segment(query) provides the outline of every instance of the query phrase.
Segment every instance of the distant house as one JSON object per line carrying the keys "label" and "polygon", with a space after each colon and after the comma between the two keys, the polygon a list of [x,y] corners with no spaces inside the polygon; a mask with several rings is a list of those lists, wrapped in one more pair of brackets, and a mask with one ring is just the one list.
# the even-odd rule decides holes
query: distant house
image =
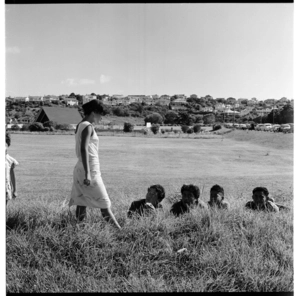
{"label": "distant house", "polygon": [[43,101],[43,97],[41,96],[30,96],[28,98],[30,103],[31,102],[42,102]]}
{"label": "distant house", "polygon": [[59,99],[59,97],[58,96],[50,95],[46,95],[44,96],[43,97],[43,101],[46,102],[58,101]]}
{"label": "distant house", "polygon": [[170,103],[170,96],[166,95],[162,95],[157,101],[160,105],[164,105],[168,106]]}
{"label": "distant house", "polygon": [[16,100],[14,98],[10,97],[6,97],[5,100],[5,102],[13,102]]}
{"label": "distant house", "polygon": [[134,103],[134,102],[141,103],[146,101],[146,95],[128,95],[127,98],[129,104]]}
{"label": "distant house", "polygon": [[226,109],[224,112],[225,115],[230,116],[240,115],[240,112],[231,110],[230,109]]}
{"label": "distant house", "polygon": [[274,105],[275,103],[275,99],[271,98],[273,99],[268,99],[264,100],[264,103],[267,105]]}
{"label": "distant house", "polygon": [[225,104],[221,103],[217,103],[215,106],[215,110],[218,111],[224,111],[225,107]]}
{"label": "distant house", "polygon": [[14,97],[14,102],[25,102],[26,101],[26,97]]}
{"label": "distant house", "polygon": [[265,109],[257,109],[256,112],[259,116],[263,116],[268,115],[271,111],[271,109],[267,108]]}
{"label": "distant house", "polygon": [[239,98],[237,101],[238,104],[241,104],[242,101],[246,101],[247,103],[248,99],[244,98]]}
{"label": "distant house", "polygon": [[206,112],[213,112],[214,110],[214,108],[209,106],[208,106],[201,108],[201,111]]}
{"label": "distant house", "polygon": [[82,104],[84,104],[92,100],[97,99],[97,96],[93,95],[84,95],[82,98]]}
{"label": "distant house", "polygon": [[243,116],[248,114],[255,108],[253,107],[247,107],[243,110],[241,110],[240,115]]}
{"label": "distant house", "polygon": [[252,100],[248,100],[247,102],[247,106],[253,106],[257,104],[257,101],[255,101],[251,99]]}
{"label": "distant house", "polygon": [[70,97],[65,99],[64,98],[64,103],[65,101],[66,105],[71,106],[78,105],[78,100],[75,98]]}
{"label": "distant house", "polygon": [[73,108],[59,107],[42,107],[37,115],[35,119],[35,122],[39,122],[44,123],[48,121],[52,121],[57,123],[60,124],[68,124],[75,125],[83,119],[77,109]]}
{"label": "distant house", "polygon": [[170,101],[170,106],[172,110],[183,110],[187,108],[186,105],[188,104],[186,98],[181,97],[176,99],[171,102]]}
{"label": "distant house", "polygon": [[154,100],[160,99],[158,98],[160,97],[156,94],[155,94],[150,97]]}
{"label": "distant house", "polygon": [[230,97],[226,99],[226,104],[228,104],[232,105],[236,103],[236,99],[231,97]]}

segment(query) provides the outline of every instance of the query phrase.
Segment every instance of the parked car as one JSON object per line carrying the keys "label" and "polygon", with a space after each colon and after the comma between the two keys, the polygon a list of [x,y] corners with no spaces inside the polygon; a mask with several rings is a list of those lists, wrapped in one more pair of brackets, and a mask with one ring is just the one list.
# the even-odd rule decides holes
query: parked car
{"label": "parked car", "polygon": [[239,128],[239,124],[238,123],[234,123],[233,126],[235,128]]}
{"label": "parked car", "polygon": [[264,124],[258,124],[255,128],[255,130],[259,131],[263,130],[264,126]]}
{"label": "parked car", "polygon": [[226,126],[228,128],[232,128],[233,127],[233,123],[226,123],[225,127]]}
{"label": "parked car", "polygon": [[247,125],[245,124],[239,124],[239,128],[244,130],[247,129]]}
{"label": "parked car", "polygon": [[270,130],[270,131],[274,132],[278,132],[280,128],[280,125],[278,124],[274,124]]}
{"label": "parked car", "polygon": [[290,127],[291,127],[290,130],[287,131],[290,133],[294,133],[294,123],[289,123]]}
{"label": "parked car", "polygon": [[291,128],[292,127],[288,124],[282,124],[280,127],[279,131],[280,131],[284,133],[288,132]]}
{"label": "parked car", "polygon": [[263,129],[265,131],[270,131],[272,128],[272,124],[268,123],[265,123]]}

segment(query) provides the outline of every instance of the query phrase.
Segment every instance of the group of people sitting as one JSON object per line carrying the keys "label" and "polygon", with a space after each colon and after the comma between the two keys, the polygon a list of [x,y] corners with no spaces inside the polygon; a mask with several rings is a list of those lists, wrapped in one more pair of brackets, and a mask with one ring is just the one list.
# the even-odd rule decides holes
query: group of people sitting
{"label": "group of people sitting", "polygon": [[[210,192],[210,200],[206,203],[199,199],[200,195],[200,191],[198,186],[192,184],[188,185],[183,185],[181,188],[181,200],[174,203],[171,208],[170,212],[177,216],[190,212],[190,209],[195,208],[206,209],[210,208],[225,209],[229,209],[230,205],[228,201],[225,200],[223,188],[217,184],[211,187]],[[139,216],[154,213],[157,209],[162,208],[161,202],[165,197],[165,191],[163,187],[159,185],[153,185],[149,187],[145,199],[142,199],[132,202],[128,211],[127,216],[130,218],[135,215]],[[257,187],[253,189],[252,199],[254,200],[246,202],[245,208],[253,210],[256,210],[272,212],[279,212],[280,210],[289,209],[288,207],[275,203],[275,200],[269,196],[269,192],[267,188],[263,187]]]}

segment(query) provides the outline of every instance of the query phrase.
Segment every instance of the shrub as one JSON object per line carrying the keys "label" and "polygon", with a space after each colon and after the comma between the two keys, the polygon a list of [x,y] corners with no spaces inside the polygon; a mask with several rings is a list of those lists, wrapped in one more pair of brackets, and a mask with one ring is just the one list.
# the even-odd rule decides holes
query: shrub
{"label": "shrub", "polygon": [[187,131],[188,135],[189,134],[193,133],[193,128],[189,128]]}
{"label": "shrub", "polygon": [[182,125],[181,128],[182,132],[185,133],[188,131],[189,127],[190,126],[184,125]]}
{"label": "shrub", "polygon": [[11,126],[11,130],[16,131],[20,130],[20,129],[19,125],[15,124]]}
{"label": "shrub", "polygon": [[50,131],[50,127],[44,127],[43,131],[46,132],[46,131]]}
{"label": "shrub", "polygon": [[55,131],[56,129],[52,126],[48,129],[50,129],[50,131]]}
{"label": "shrub", "polygon": [[43,123],[44,127],[50,127],[48,128],[53,127],[54,127],[58,124],[56,122],[52,121],[46,121],[48,122],[44,122],[44,125]]}
{"label": "shrub", "polygon": [[31,132],[34,131],[43,131],[44,127],[42,123],[39,122],[35,122],[29,125],[29,129]]}
{"label": "shrub", "polygon": [[154,113],[147,115],[144,120],[146,124],[148,122],[149,122],[153,124],[159,124],[163,123],[163,117],[158,113],[154,112]]}
{"label": "shrub", "polygon": [[68,124],[57,124],[56,127],[56,129],[61,130],[72,130],[72,126]]}
{"label": "shrub", "polygon": [[157,134],[159,130],[160,126],[159,124],[152,124],[151,129],[151,131],[155,134]]}
{"label": "shrub", "polygon": [[29,124],[23,124],[23,127],[22,125],[21,131],[29,131]]}
{"label": "shrub", "polygon": [[218,130],[222,128],[220,124],[216,124],[214,125],[213,126],[213,131],[214,131]]}
{"label": "shrub", "polygon": [[128,122],[124,122],[124,124],[123,131],[126,132],[132,132],[134,128],[134,125]]}
{"label": "shrub", "polygon": [[180,131],[176,129],[177,130],[172,131],[176,134],[180,132]]}
{"label": "shrub", "polygon": [[201,132],[201,125],[199,124],[197,124],[193,126],[193,129],[194,133],[198,133]]}
{"label": "shrub", "polygon": [[[161,133],[164,134],[165,132],[165,130],[163,129],[161,129]],[[166,131],[168,131],[167,129]]]}
{"label": "shrub", "polygon": [[145,129],[142,130],[142,131],[144,135],[147,135],[149,131],[147,128]]}

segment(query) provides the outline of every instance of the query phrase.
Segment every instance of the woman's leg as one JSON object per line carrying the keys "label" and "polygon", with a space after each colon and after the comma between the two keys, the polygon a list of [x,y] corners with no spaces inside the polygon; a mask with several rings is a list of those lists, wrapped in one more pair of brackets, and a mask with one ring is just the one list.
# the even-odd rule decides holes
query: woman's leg
{"label": "woman's leg", "polygon": [[16,198],[17,197],[16,186],[16,180],[15,176],[14,167],[11,167],[10,172],[11,183],[12,191],[12,198]]}
{"label": "woman's leg", "polygon": [[106,221],[108,222],[112,222],[114,225],[115,226],[119,229],[121,229],[121,228],[116,219],[110,208],[106,208],[108,209],[101,209],[101,211],[102,215],[105,220]]}
{"label": "woman's leg", "polygon": [[80,222],[83,221],[83,220],[86,216],[86,206],[77,206],[76,209],[76,217]]}

